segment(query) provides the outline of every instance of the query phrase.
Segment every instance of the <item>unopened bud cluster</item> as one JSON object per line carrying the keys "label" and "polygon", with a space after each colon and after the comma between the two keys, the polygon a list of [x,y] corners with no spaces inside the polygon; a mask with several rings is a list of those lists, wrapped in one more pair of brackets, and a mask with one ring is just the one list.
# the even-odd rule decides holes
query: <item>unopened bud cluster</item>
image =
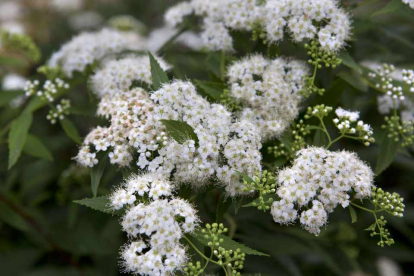
{"label": "unopened bud cluster", "polygon": [[[376,220],[376,223],[375,223],[370,227],[366,230],[370,230],[373,232],[369,235],[372,237],[376,236],[380,236],[380,241],[376,244],[378,244],[378,246],[384,247],[384,245],[388,245],[389,246],[395,243],[393,238],[389,237],[392,235],[389,232],[389,230],[385,228],[387,222],[383,216],[380,217],[380,218]],[[377,229],[378,227],[378,232],[376,231]]]}
{"label": "unopened bud cluster", "polygon": [[410,70],[404,69],[402,71],[403,76],[403,80],[407,85],[411,86],[410,88],[410,92],[414,92],[414,70],[408,69]]}
{"label": "unopened bud cluster", "polygon": [[305,119],[308,119],[312,117],[322,118],[327,116],[332,110],[332,107],[326,106],[323,104],[319,105],[317,105],[313,107],[308,107],[307,112],[305,116]]}
{"label": "unopened bud cluster", "polygon": [[60,121],[61,119],[62,121],[65,117],[65,116],[69,115],[69,110],[71,106],[71,103],[69,99],[62,99],[60,104],[57,105],[55,109],[50,110],[49,113],[46,118],[52,123],[50,124],[55,124],[59,118]]}
{"label": "unopened bud cluster", "polygon": [[307,144],[304,137],[310,134],[309,126],[305,124],[303,120],[301,120],[297,123],[293,123],[291,127],[290,131],[294,140],[291,144],[291,148],[292,149],[288,150],[283,142],[275,146],[268,147],[268,152],[273,155],[277,158],[282,156],[290,160],[295,158],[295,152],[302,149],[306,147]]}
{"label": "unopened bud cluster", "polygon": [[51,102],[55,101],[53,96],[57,94],[58,92],[59,91],[65,89],[65,90],[69,89],[70,86],[61,79],[57,78],[53,80],[54,81],[48,80],[46,81],[43,86],[43,90],[39,89],[40,84],[38,80],[33,81],[28,81],[24,88],[25,93],[26,91],[26,96],[30,96],[35,95],[41,98],[46,101]]}
{"label": "unopened bud cluster", "polygon": [[381,209],[385,210],[386,211],[394,216],[403,217],[405,206],[403,202],[405,200],[397,193],[392,193],[386,192],[384,191],[380,188],[373,187],[372,190],[371,197],[371,201]]}
{"label": "unopened bud cluster", "polygon": [[273,201],[273,198],[264,199],[266,198],[264,197],[273,194],[275,194],[276,190],[276,182],[274,176],[269,172],[265,170],[261,175],[257,172],[252,181],[244,181],[245,188],[242,190],[245,192],[259,192],[259,196],[258,199],[252,202],[252,206],[257,207],[258,210],[268,211]]}
{"label": "unopened bud cluster", "polygon": [[307,54],[311,57],[307,62],[315,67],[315,72],[314,76],[310,77],[306,77],[305,81],[306,83],[306,88],[303,92],[304,96],[308,96],[314,93],[317,93],[321,95],[325,92],[325,89],[316,87],[314,83],[316,71],[317,69],[321,69],[323,64],[328,68],[331,67],[334,69],[341,64],[342,60],[338,58],[334,52],[328,52],[321,48],[321,45],[316,41],[312,41],[311,43],[304,46],[307,51]]}
{"label": "unopened bud cluster", "polygon": [[401,145],[404,147],[408,146],[413,144],[414,138],[414,130],[413,121],[400,121],[400,117],[398,116],[393,116],[390,117],[386,116],[385,118],[386,124],[381,126],[383,129],[387,129],[388,133],[388,138],[393,139],[395,143],[401,140]]}

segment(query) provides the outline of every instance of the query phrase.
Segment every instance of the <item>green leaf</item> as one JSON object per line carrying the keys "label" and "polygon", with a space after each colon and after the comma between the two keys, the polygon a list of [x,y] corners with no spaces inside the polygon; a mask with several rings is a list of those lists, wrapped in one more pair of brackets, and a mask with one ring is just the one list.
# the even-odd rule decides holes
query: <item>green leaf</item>
{"label": "green leaf", "polygon": [[79,133],[72,121],[68,120],[70,119],[64,118],[66,119],[60,120],[60,122],[62,127],[65,132],[68,136],[69,137],[78,144],[82,144],[81,139]]}
{"label": "green leaf", "polygon": [[197,83],[198,90],[202,95],[207,97],[210,100],[215,101],[217,102],[221,100],[221,96],[223,93],[224,89],[228,88],[225,84],[218,82],[213,82],[205,81],[195,80],[196,85]]}
{"label": "green leaf", "polygon": [[[230,249],[235,250],[240,249],[242,253],[248,254],[249,255],[268,256],[270,256],[266,254],[250,248],[242,244],[235,241],[224,235],[220,235],[218,239],[223,239],[223,241],[220,246],[228,250]],[[205,234],[202,233],[200,229],[196,229],[192,234],[200,243],[208,247],[208,243],[210,240],[205,238]]]}
{"label": "green leaf", "polygon": [[328,140],[326,135],[324,131],[318,130],[316,130],[315,135],[313,141],[313,145],[319,147],[320,147],[324,146],[328,144]]}
{"label": "green leaf", "polygon": [[17,213],[11,208],[9,206],[2,202],[0,202],[0,222],[4,222],[20,231],[26,232],[30,231],[30,228],[26,221]]}
{"label": "green leaf", "polygon": [[109,196],[100,196],[102,197],[87,198],[80,200],[76,200],[73,202],[90,208],[92,208],[91,209],[103,212],[109,214],[121,215],[124,212],[121,210],[115,211],[110,208],[110,203]]}
{"label": "green leaf", "polygon": [[366,231],[375,231],[377,225],[375,224],[377,223],[373,223],[373,224],[369,226],[369,227],[364,230]]}
{"label": "green leaf", "polygon": [[292,147],[292,143],[290,139],[289,140],[290,133],[286,132],[285,131],[285,135],[284,133],[280,138],[277,139],[282,143],[283,143],[283,144],[290,153],[292,153],[293,152]]}
{"label": "green leaf", "polygon": [[158,62],[150,52],[148,52],[148,53],[150,60],[151,69],[152,79],[152,83],[154,90],[157,90],[161,88],[162,84],[170,82],[169,81],[169,79],[165,71],[163,70]]}
{"label": "green leaf", "polygon": [[0,107],[9,104],[11,101],[19,96],[24,94],[24,92],[22,91],[1,91],[0,94]]}
{"label": "green leaf", "polygon": [[357,214],[354,208],[350,205],[348,207],[349,209],[352,223],[358,222],[357,221]]}
{"label": "green leaf", "polygon": [[348,71],[343,71],[339,73],[338,76],[349,84],[356,89],[362,92],[367,92],[368,90],[368,86],[367,84],[362,77],[362,76],[354,71],[346,72]]}
{"label": "green leaf", "polygon": [[398,10],[403,8],[406,7],[404,3],[403,4],[401,0],[392,0],[384,7],[372,15],[372,16],[383,15],[381,14],[386,14],[398,11]]}
{"label": "green leaf", "polygon": [[91,186],[94,197],[96,197],[98,188],[107,163],[108,156],[106,153],[103,157],[103,158],[98,159],[100,160],[97,166],[94,166],[90,173],[91,177]]}
{"label": "green leaf", "polygon": [[173,120],[161,120],[161,121],[165,126],[167,130],[167,131],[174,140],[181,144],[188,140],[194,140],[197,147],[198,145],[198,138],[192,127],[185,122]]}
{"label": "green leaf", "polygon": [[40,158],[50,161],[53,161],[53,157],[49,150],[47,148],[42,142],[39,138],[31,134],[28,134],[26,141],[26,142],[23,148],[23,152],[29,155]]}
{"label": "green leaf", "polygon": [[27,112],[23,112],[19,117],[15,119],[11,125],[11,129],[10,129],[8,141],[9,141],[9,159],[8,170],[16,163],[20,156],[27,138],[28,132],[32,123],[33,118],[32,114]]}
{"label": "green leaf", "polygon": [[344,50],[339,53],[339,57],[344,65],[356,71],[361,74],[363,73],[363,70],[361,66],[357,63],[355,61],[353,58],[347,51]]}
{"label": "green leaf", "polygon": [[255,182],[251,177],[241,172],[237,171],[235,172],[238,174],[242,177],[243,181],[248,182],[246,183],[250,184]]}
{"label": "green leaf", "polygon": [[399,142],[395,142],[392,138],[388,138],[387,133],[385,131],[380,145],[380,148],[376,162],[375,173],[377,175],[381,174],[393,161],[398,152],[399,148]]}

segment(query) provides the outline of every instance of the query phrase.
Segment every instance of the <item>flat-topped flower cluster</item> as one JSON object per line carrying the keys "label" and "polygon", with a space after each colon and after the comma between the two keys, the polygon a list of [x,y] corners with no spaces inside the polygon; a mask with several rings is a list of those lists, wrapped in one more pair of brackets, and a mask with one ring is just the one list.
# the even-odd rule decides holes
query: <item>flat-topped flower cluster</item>
{"label": "flat-topped flower cluster", "polygon": [[233,30],[252,31],[258,29],[264,39],[271,43],[278,43],[284,38],[285,30],[289,33],[294,41],[299,42],[306,39],[311,40],[316,39],[320,43],[321,48],[329,52],[335,52],[344,47],[350,35],[351,29],[351,23],[349,17],[345,11],[339,7],[338,1],[332,0],[269,0],[265,1],[257,0],[193,0],[189,2],[182,2],[166,11],[165,18],[168,24],[176,26],[184,21],[184,17],[193,14],[203,17],[203,31],[201,35],[205,46],[208,50],[215,51],[220,50],[229,51],[233,50],[233,41],[229,31]]}
{"label": "flat-topped flower cluster", "polygon": [[118,210],[126,206],[127,210],[121,221],[122,228],[128,235],[131,241],[124,246],[121,254],[125,271],[137,274],[146,275],[173,275],[174,272],[183,268],[187,260],[187,256],[185,248],[180,241],[184,234],[192,232],[198,224],[199,219],[193,206],[185,200],[173,197],[173,192],[174,188],[171,183],[161,176],[157,174],[147,174],[139,176],[135,175],[131,176],[124,184],[111,195],[110,199],[112,208]]}
{"label": "flat-topped flower cluster", "polygon": [[297,158],[293,161],[293,166],[280,171],[277,179],[279,186],[276,193],[282,200],[274,202],[271,210],[274,220],[279,223],[285,224],[292,223],[298,218],[305,229],[316,235],[320,233],[320,228],[326,225],[328,216],[339,204],[344,208],[349,205],[351,192],[355,193],[355,198],[361,199],[370,197],[373,184],[373,173],[370,167],[360,160],[355,153],[344,151],[335,152],[329,151],[323,148],[311,147],[297,152]]}

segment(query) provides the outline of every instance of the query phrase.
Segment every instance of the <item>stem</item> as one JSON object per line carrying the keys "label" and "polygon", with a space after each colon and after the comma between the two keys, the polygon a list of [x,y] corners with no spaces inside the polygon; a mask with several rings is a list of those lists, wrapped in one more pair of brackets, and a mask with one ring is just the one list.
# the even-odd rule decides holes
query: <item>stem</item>
{"label": "stem", "polygon": [[207,261],[210,262],[214,263],[218,265],[221,265],[218,262],[214,261],[211,259],[210,259],[206,256],[200,251],[199,250],[191,241],[192,240],[188,239],[185,235],[183,236],[184,238],[193,249],[203,258]]}
{"label": "stem", "polygon": [[[343,134],[337,138],[329,143],[327,147],[325,148],[327,149],[331,148],[329,147],[331,146],[342,138],[346,136]],[[352,138],[354,137],[350,137],[348,138]]]}
{"label": "stem", "polygon": [[326,135],[328,139],[329,143],[327,147],[328,149],[332,143],[332,141],[329,133],[324,123],[322,118],[318,116],[317,118],[319,119],[322,127],[322,132],[323,130]]}
{"label": "stem", "polygon": [[350,202],[351,206],[352,204],[353,206],[368,212],[375,214],[377,212],[372,210],[371,210],[356,204],[352,202]]}

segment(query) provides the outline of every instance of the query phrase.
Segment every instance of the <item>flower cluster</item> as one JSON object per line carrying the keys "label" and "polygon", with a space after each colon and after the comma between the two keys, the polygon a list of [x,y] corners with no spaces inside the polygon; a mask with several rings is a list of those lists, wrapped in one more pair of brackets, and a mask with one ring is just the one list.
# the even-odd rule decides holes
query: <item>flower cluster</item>
{"label": "flower cluster", "polygon": [[145,40],[135,33],[131,32],[122,32],[111,29],[103,29],[97,32],[85,32],[80,34],[64,45],[62,47],[58,52],[54,53],[48,62],[48,65],[53,68],[60,66],[67,77],[71,77],[75,71],[83,72],[87,66],[92,64],[111,54],[116,54],[126,50],[142,50],[146,49]]}
{"label": "flower cluster", "polygon": [[32,81],[27,81],[27,82],[24,88],[25,93],[27,97],[34,95],[39,97],[46,101],[51,102],[53,102],[55,98],[54,97],[59,91],[66,90],[70,88],[69,84],[59,78],[57,78],[53,80],[47,80],[43,85],[43,90],[40,90],[39,87],[40,84],[38,80]]}
{"label": "flower cluster", "polygon": [[62,120],[69,114],[69,110],[71,106],[70,100],[66,99],[62,99],[60,104],[57,105],[55,110],[50,110],[49,113],[46,118],[52,123],[50,124],[54,124],[58,121],[56,120]]}
{"label": "flower cluster", "polygon": [[229,30],[255,31],[260,33],[260,37],[271,43],[276,43],[282,40],[284,36],[284,29],[288,30],[295,42],[299,42],[305,39],[317,39],[323,49],[329,52],[335,52],[344,46],[350,35],[351,25],[349,17],[338,5],[337,1],[331,0],[270,0],[266,1],[246,0],[193,0],[189,2],[181,3],[169,9],[165,15],[167,23],[174,26],[183,22],[183,17],[193,13],[203,18],[203,31],[202,36],[206,47],[210,50],[223,50],[228,51],[232,49],[232,41]]}
{"label": "flower cluster", "polygon": [[192,205],[186,201],[172,196],[172,192],[174,188],[171,183],[161,176],[156,174],[147,174],[139,176],[134,175],[129,178],[126,183],[113,193],[110,198],[111,206],[117,211],[125,206],[129,207],[122,219],[121,223],[123,230],[127,233],[131,240],[128,244],[125,245],[121,253],[125,270],[132,273],[144,275],[172,275],[177,270],[182,269],[186,262],[187,258],[185,247],[179,242],[185,233],[189,233],[193,231],[198,223],[198,219],[196,211]]}
{"label": "flower cluster", "polygon": [[[349,111],[345,110],[340,107],[335,110],[335,112],[338,117],[333,120],[334,124],[338,128],[342,135],[346,136],[349,135],[357,135],[358,139],[364,142],[365,145],[368,146],[376,140],[372,137],[373,133],[372,129],[370,125],[366,124],[361,120],[357,121],[359,118],[359,112]],[[356,125],[352,126],[353,123],[356,123]]]}
{"label": "flower cluster", "polygon": [[[297,152],[297,158],[293,161],[293,166],[280,171],[277,179],[279,186],[276,192],[281,199],[273,203],[271,212],[275,221],[279,223],[292,223],[299,215],[301,224],[310,232],[316,235],[320,233],[320,228],[324,226],[327,222],[327,214],[333,211],[339,203],[344,208],[349,205],[349,192],[354,191],[356,198],[365,198],[371,196],[371,189],[373,185],[373,171],[357,157],[356,154],[344,151],[340,152],[331,152],[322,148],[311,147]],[[311,203],[311,207],[307,209],[307,205]],[[305,209],[299,214],[301,209]]]}
{"label": "flower cluster", "polygon": [[[388,96],[392,97],[392,99],[397,100],[397,99],[402,101],[406,98],[405,97],[403,93],[403,88],[400,86],[396,86],[393,84],[394,80],[391,76],[395,69],[395,66],[391,64],[392,65],[383,63],[382,65],[377,67],[377,71],[376,73],[372,72],[369,73],[369,77],[376,79],[380,81],[375,84],[377,88],[382,90],[385,91]],[[406,80],[409,81],[409,80],[406,76]]]}
{"label": "flower cluster", "polygon": [[228,74],[229,82],[231,86],[229,95],[242,103],[245,107],[241,112],[240,118],[244,118],[248,119],[258,126],[264,141],[274,137],[280,135],[297,116],[299,112],[299,105],[303,98],[298,91],[302,90],[304,83],[304,78],[308,73],[308,69],[306,65],[299,61],[278,58],[274,60],[269,60],[260,55],[253,55],[234,63],[228,69]]}
{"label": "flower cluster", "polygon": [[[113,97],[127,92],[131,90],[131,87],[135,81],[151,85],[152,82],[149,57],[147,55],[143,56],[131,56],[125,57],[119,60],[115,59],[104,61],[101,67],[90,79],[91,89],[99,98],[103,98],[106,96]],[[156,56],[157,63],[158,62],[162,69],[166,71],[172,67],[161,58]]]}

